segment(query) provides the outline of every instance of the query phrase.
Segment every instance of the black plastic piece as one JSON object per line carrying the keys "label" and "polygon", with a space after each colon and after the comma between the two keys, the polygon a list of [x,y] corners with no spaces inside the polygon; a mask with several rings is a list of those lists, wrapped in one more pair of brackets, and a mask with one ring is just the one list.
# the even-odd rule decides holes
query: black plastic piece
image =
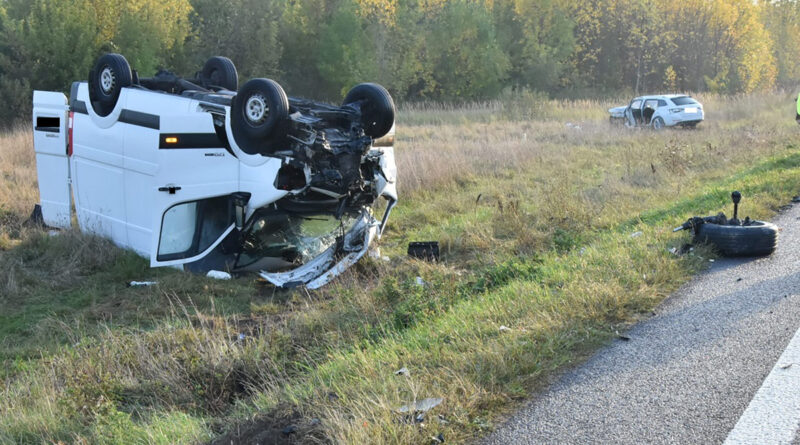
{"label": "black plastic piece", "polygon": [[411,242],[408,246],[408,255],[411,257],[428,261],[438,261],[440,256],[439,245],[437,241],[427,241],[423,242]]}
{"label": "black plastic piece", "polygon": [[167,192],[171,195],[177,193],[175,192],[181,190],[181,186],[166,186],[164,187],[160,187],[159,186],[158,191],[163,192]]}
{"label": "black plastic piece", "polygon": [[734,191],[731,195],[732,200],[734,204],[734,210],[733,219],[738,219],[738,205],[741,200],[741,193],[738,191]]}

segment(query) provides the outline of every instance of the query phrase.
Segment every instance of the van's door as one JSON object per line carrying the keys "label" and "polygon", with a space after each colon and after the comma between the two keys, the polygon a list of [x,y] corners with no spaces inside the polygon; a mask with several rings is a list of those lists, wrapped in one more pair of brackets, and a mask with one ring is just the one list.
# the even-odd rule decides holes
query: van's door
{"label": "van's door", "polygon": [[152,266],[178,265],[199,260],[213,250],[234,228],[234,218],[231,194],[237,191],[239,186],[239,162],[226,149],[215,133],[211,116],[207,113],[187,113],[174,116],[162,116],[157,157],[158,169],[154,177],[155,199],[147,208],[154,212],[150,253]]}
{"label": "van's door", "polygon": [[69,228],[71,224],[70,209],[71,209],[70,178],[67,148],[68,140],[68,109],[66,96],[59,92],[34,91],[33,100],[33,122],[34,144],[41,208],[44,222],[47,226],[62,228]]}

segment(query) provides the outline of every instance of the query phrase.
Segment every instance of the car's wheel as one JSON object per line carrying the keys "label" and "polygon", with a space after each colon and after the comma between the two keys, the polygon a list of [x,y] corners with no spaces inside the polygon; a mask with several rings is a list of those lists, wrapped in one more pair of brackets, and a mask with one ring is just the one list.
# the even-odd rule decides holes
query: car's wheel
{"label": "car's wheel", "polygon": [[776,226],[767,222],[755,221],[750,225],[745,226],[727,225],[721,225],[710,223],[701,224],[693,240],[711,244],[722,254],[728,256],[761,256],[768,255],[774,252],[777,246],[778,238],[778,230]]}
{"label": "car's wheel", "polygon": [[238,87],[238,74],[234,64],[229,58],[218,56],[214,56],[207,60],[201,72],[201,81],[205,87],[213,86],[214,87],[220,87],[232,91],[237,91]]}
{"label": "car's wheel", "polygon": [[107,116],[112,112],[116,105],[122,88],[128,87],[132,85],[132,74],[130,66],[126,59],[121,54],[105,54],[99,58],[92,71],[90,72],[88,85],[89,89],[91,105],[96,114],[103,116]]}
{"label": "car's wheel", "polygon": [[288,97],[282,87],[275,81],[263,78],[257,78],[247,81],[233,99],[231,107],[231,127],[236,143],[247,154],[264,154],[274,149],[273,144],[283,138],[289,111]]}
{"label": "car's wheel", "polygon": [[657,131],[662,129],[665,128],[665,124],[663,119],[661,117],[657,117],[653,119],[652,124],[653,129]]}
{"label": "car's wheel", "polygon": [[395,117],[395,106],[391,96],[386,89],[377,84],[371,83],[362,83],[352,88],[345,97],[343,105],[359,103],[361,114],[361,122],[364,128],[365,134],[376,139],[386,135],[392,127]]}

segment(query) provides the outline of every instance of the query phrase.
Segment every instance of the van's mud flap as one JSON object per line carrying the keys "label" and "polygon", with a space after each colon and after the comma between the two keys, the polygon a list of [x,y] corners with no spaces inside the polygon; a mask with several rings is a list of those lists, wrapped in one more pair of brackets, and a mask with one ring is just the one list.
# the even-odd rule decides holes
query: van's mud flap
{"label": "van's mud flap", "polygon": [[[287,272],[271,273],[261,271],[259,275],[276,286],[283,288],[291,288],[303,285],[310,289],[316,289],[325,285],[357,262],[367,252],[370,244],[378,232],[380,223],[365,211],[359,220],[345,236],[342,245],[334,245],[315,258],[304,265]],[[339,254],[345,254],[337,263],[336,260]]]}

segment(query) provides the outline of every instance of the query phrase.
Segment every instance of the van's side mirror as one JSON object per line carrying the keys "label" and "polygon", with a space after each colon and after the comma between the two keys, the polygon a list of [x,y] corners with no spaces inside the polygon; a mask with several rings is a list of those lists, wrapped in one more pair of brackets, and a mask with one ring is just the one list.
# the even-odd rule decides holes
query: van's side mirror
{"label": "van's side mirror", "polygon": [[252,193],[245,192],[236,192],[230,195],[233,208],[235,227],[240,231],[244,228],[247,206]]}

